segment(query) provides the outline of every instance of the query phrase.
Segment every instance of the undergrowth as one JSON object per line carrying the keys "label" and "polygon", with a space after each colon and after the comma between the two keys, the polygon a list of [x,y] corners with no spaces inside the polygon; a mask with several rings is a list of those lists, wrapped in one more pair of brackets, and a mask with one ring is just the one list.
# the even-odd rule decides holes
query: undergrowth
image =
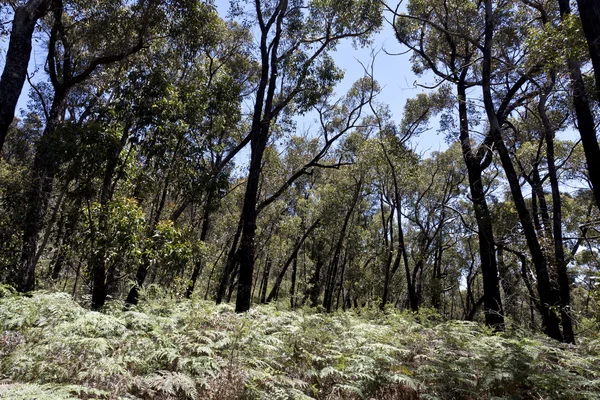
{"label": "undergrowth", "polygon": [[504,334],[495,334],[479,324],[458,321],[446,322],[424,316],[363,309],[359,311],[327,315],[308,310],[286,311],[273,306],[260,306],[243,315],[235,314],[230,306],[197,301],[172,300],[165,296],[146,297],[134,311],[122,312],[122,303],[113,302],[103,313],[88,311],[63,293],[36,292],[30,296],[20,296],[0,287],[0,399],[219,399],[407,399],[600,399],[600,339],[580,337],[578,346],[562,345],[514,327]]}

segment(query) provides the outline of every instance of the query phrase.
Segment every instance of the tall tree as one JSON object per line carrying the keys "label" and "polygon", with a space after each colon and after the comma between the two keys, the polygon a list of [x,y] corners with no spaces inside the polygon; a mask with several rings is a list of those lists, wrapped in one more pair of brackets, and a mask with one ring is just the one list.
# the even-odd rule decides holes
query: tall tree
{"label": "tall tree", "polygon": [[254,241],[256,230],[258,193],[263,157],[270,135],[271,125],[289,105],[294,104],[300,111],[309,109],[331,90],[332,85],[342,77],[327,54],[341,39],[351,38],[364,43],[370,34],[381,24],[380,2],[368,0],[340,1],[291,1],[286,0],[266,1],[256,0],[254,10],[259,30],[260,79],[255,96],[255,102],[250,130],[250,163],[242,214],[242,234],[240,244],[240,271],[236,304],[236,312],[244,312],[250,308],[252,283],[254,267]]}
{"label": "tall tree", "polygon": [[[527,207],[519,181],[519,177],[515,169],[513,161],[508,151],[502,133],[502,125],[504,121],[501,111],[496,109],[492,90],[493,74],[494,35],[499,24],[499,15],[495,13],[492,0],[484,0],[485,28],[482,64],[482,85],[484,105],[489,125],[490,133],[496,146],[511,192],[536,271],[538,282],[538,289],[540,301],[544,306],[541,310],[546,332],[552,338],[562,341],[563,337],[560,327],[560,322],[551,307],[559,307],[559,294],[550,279],[547,260],[542,248],[534,226],[531,214]],[[522,76],[512,86],[513,92],[523,85],[527,78]]]}
{"label": "tall tree", "polygon": [[486,196],[483,174],[491,162],[491,137],[487,135],[481,143],[476,143],[471,132],[472,121],[469,114],[473,112],[467,97],[468,90],[481,84],[481,79],[472,64],[479,57],[483,32],[483,21],[478,11],[476,2],[452,1],[435,1],[433,9],[430,2],[411,1],[408,6],[409,14],[399,14],[394,10],[394,26],[397,39],[414,52],[413,67],[417,72],[432,71],[440,80],[452,83],[455,87],[457,97],[459,128],[458,138],[460,142],[469,180],[470,198],[476,217],[479,240],[479,255],[484,283],[484,311],[488,325],[501,328],[504,323],[502,312],[502,303],[498,281],[498,271],[492,219]]}
{"label": "tall tree", "polygon": [[[577,120],[577,127],[580,135],[586,158],[588,171],[597,205],[600,210],[600,148],[597,137],[596,126],[590,103],[590,100],[586,89],[581,70],[581,63],[572,54],[568,54],[566,62],[571,80],[571,87],[574,107]],[[570,0],[558,0],[560,11],[561,19],[564,26],[568,25],[570,20],[572,21]],[[598,17],[598,6],[593,10],[583,10],[591,13],[582,17],[582,19],[590,18],[592,21]],[[587,25],[586,34],[587,36],[590,30],[589,23]],[[594,57],[596,62],[600,62],[599,57]],[[591,45],[595,46],[595,42],[587,42]],[[565,27],[565,33],[568,34],[568,30]]]}
{"label": "tall tree", "polygon": [[596,85],[597,97],[600,97],[600,3],[593,0],[577,0],[578,7],[582,25],[588,46],[594,70]]}
{"label": "tall tree", "polygon": [[39,19],[43,17],[48,11],[51,0],[29,0],[15,9],[12,25],[12,29],[3,72],[0,81],[0,159],[2,155],[2,150],[9,127],[13,120],[16,107],[27,75],[32,46],[32,40],[35,28]]}

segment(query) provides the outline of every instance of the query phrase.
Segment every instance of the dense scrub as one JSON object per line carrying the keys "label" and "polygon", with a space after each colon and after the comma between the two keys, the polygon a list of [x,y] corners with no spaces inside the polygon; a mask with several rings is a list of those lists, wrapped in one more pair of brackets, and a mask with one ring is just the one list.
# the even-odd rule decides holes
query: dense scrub
{"label": "dense scrub", "polygon": [[563,345],[514,327],[503,334],[495,334],[480,324],[456,321],[444,322],[434,315],[382,312],[367,308],[354,312],[323,314],[308,310],[288,311],[272,306],[261,306],[243,315],[235,314],[231,306],[197,301],[175,301],[163,294],[152,296],[148,290],[136,311],[122,311],[122,303],[112,302],[103,313],[88,311],[63,293],[34,292],[31,296],[16,295],[4,289],[0,304],[1,343],[0,398],[11,399],[372,399],[466,399],[503,398],[546,399],[600,399],[600,339],[581,337],[578,346]]}

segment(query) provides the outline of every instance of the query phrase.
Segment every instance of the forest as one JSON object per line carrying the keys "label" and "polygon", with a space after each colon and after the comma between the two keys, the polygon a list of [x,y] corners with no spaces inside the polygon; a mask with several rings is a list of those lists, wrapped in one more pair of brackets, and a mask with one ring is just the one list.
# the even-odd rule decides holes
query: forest
{"label": "forest", "polygon": [[[230,0],[45,0],[4,0],[0,1],[0,299],[0,399],[321,399],[600,399],[600,2],[593,0]],[[383,64],[413,73],[415,90],[398,116],[383,99],[377,66]],[[347,72],[337,61],[347,49],[371,51],[370,63],[356,62],[361,78],[342,86]],[[400,54],[373,46],[386,31]],[[418,145],[422,140],[440,141],[434,151]]]}

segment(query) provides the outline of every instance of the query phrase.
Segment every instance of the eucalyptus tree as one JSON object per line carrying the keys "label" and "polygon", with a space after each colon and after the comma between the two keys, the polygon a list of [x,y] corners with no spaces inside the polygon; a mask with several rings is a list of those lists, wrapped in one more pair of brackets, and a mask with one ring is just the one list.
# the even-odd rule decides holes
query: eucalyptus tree
{"label": "eucalyptus tree", "polygon": [[[38,235],[44,224],[49,200],[53,189],[54,177],[61,163],[53,149],[54,144],[61,139],[61,125],[67,116],[69,96],[73,90],[107,66],[121,61],[142,49],[152,33],[149,28],[154,25],[158,26],[165,14],[165,9],[157,2],[138,2],[125,6],[111,2],[96,2],[87,8],[78,3],[64,5],[62,0],[57,0],[53,5],[49,24],[47,72],[53,91],[51,105],[44,104],[44,117],[46,125],[37,146],[35,158],[31,170],[31,187],[26,207],[21,262],[22,277],[18,287],[24,291],[32,290],[35,286],[35,269],[38,250]],[[69,114],[68,119],[74,120],[75,116]]]}
{"label": "eucalyptus tree", "polygon": [[258,190],[261,173],[262,158],[270,136],[271,126],[286,108],[295,107],[300,113],[308,109],[328,93],[341,76],[328,53],[341,39],[352,38],[357,43],[365,43],[369,35],[381,25],[380,2],[367,0],[341,1],[260,0],[254,2],[252,13],[255,19],[252,24],[257,30],[259,47],[256,52],[260,62],[260,77],[256,93],[249,136],[251,149],[249,173],[242,212],[242,228],[240,250],[240,273],[235,311],[242,312],[249,309],[251,300],[251,289],[254,267],[254,240],[256,229]]}
{"label": "eucalyptus tree", "polygon": [[[536,63],[521,65],[514,62],[515,58],[521,59],[528,57],[527,48],[522,46],[521,37],[526,36],[526,32],[523,28],[525,21],[534,17],[525,13],[511,15],[504,13],[500,18],[500,9],[490,0],[486,0],[483,5],[483,11],[485,18],[485,34],[482,55],[482,86],[483,100],[490,131],[492,137],[508,182],[514,203],[536,272],[539,298],[539,305],[538,309],[542,316],[545,331],[551,337],[557,340],[574,341],[573,336],[568,324],[564,324],[565,330],[561,331],[559,317],[552,311],[556,306],[560,309],[564,319],[569,317],[564,315],[567,311],[561,304],[561,294],[558,288],[559,283],[552,280],[548,266],[548,259],[542,248],[531,213],[527,206],[520,183],[514,160],[509,151],[503,133],[507,112],[516,108],[515,103],[511,104],[510,100],[530,79],[540,68]],[[507,91],[503,93],[492,88],[499,82],[510,82]],[[506,69],[497,69],[497,62],[516,67]],[[495,97],[501,97],[501,104],[497,109]],[[521,99],[527,98],[525,93]],[[498,38],[505,39],[499,42]],[[517,99],[516,104],[521,100]]]}
{"label": "eucalyptus tree", "polygon": [[[211,7],[199,4],[193,17],[188,13],[185,17],[184,32],[178,32],[166,43],[161,43],[162,55],[155,54],[146,62],[155,64],[159,59],[166,68],[162,71],[149,67],[149,77],[142,79],[147,96],[135,95],[148,120],[139,134],[140,144],[147,149],[141,153],[142,162],[151,163],[149,171],[141,171],[140,189],[159,179],[160,190],[155,199],[148,228],[148,236],[152,237],[152,232],[166,211],[167,199],[177,205],[171,211],[169,219],[176,222],[187,209],[195,205],[202,205],[201,221],[197,238],[205,245],[207,240],[213,215],[227,186],[231,165],[230,161],[241,148],[243,141],[240,132],[242,126],[241,107],[242,94],[252,86],[254,71],[247,52],[249,37],[246,29],[236,24],[226,24]],[[126,299],[126,304],[137,304],[138,293],[148,274],[151,260],[146,258],[136,271],[135,282]],[[204,267],[202,254],[197,254],[186,291],[188,298],[193,293],[196,282]],[[159,73],[157,83],[149,78]]]}
{"label": "eucalyptus tree", "polygon": [[2,151],[9,127],[13,121],[18,100],[21,94],[28,71],[29,64],[32,48],[33,35],[39,19],[47,13],[52,0],[28,0],[17,5],[14,12],[9,44],[4,64],[4,69],[0,78],[0,159],[2,155]]}
{"label": "eucalyptus tree", "polygon": [[593,65],[595,77],[597,94],[597,98],[600,98],[600,5],[597,1],[591,0],[577,0],[578,9],[584,34],[588,45],[589,53]]}
{"label": "eucalyptus tree", "polygon": [[[577,121],[577,128],[579,132],[586,157],[587,167],[597,205],[600,210],[600,146],[598,142],[596,125],[590,99],[586,88],[581,69],[581,65],[584,60],[578,51],[584,46],[583,40],[572,40],[573,36],[580,39],[581,32],[577,25],[576,17],[571,14],[570,0],[558,0],[560,11],[562,34],[569,38],[568,43],[573,47],[564,49],[567,68],[571,79],[571,85],[573,104]],[[591,28],[593,21],[598,19],[598,6],[586,7],[587,1],[579,1],[580,5],[584,5],[584,14],[580,17],[585,23],[584,30],[588,40],[597,79],[600,73],[596,70],[600,67],[600,59],[595,50],[597,38],[593,39],[594,34]]]}
{"label": "eucalyptus tree", "polygon": [[[448,81],[455,87],[457,99],[459,127],[458,134],[468,175],[471,198],[476,217],[479,239],[479,255],[484,282],[484,303],[487,325],[502,327],[503,321],[501,313],[502,305],[498,280],[498,271],[493,232],[493,225],[486,197],[483,173],[492,160],[491,135],[486,135],[478,141],[474,136],[477,117],[473,102],[468,101],[469,90],[482,84],[480,70],[476,68],[475,62],[481,56],[484,22],[478,7],[478,2],[464,1],[441,1],[429,2],[412,0],[407,6],[407,13],[400,13],[392,9],[394,18],[393,23],[397,39],[413,52],[413,70],[419,74],[431,71],[437,78],[436,86]],[[452,119],[446,118],[442,120],[448,122],[447,129],[454,130]]]}

